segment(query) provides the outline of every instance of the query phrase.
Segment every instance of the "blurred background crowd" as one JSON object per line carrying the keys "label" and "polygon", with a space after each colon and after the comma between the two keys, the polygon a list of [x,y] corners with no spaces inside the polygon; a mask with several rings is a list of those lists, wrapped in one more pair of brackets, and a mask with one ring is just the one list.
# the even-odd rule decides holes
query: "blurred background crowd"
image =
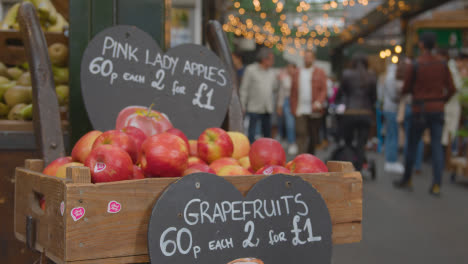
{"label": "blurred background crowd", "polygon": [[[341,154],[340,158],[352,161],[358,169],[368,166],[365,150],[382,151],[385,156],[384,171],[403,175],[401,179],[393,183],[396,188],[412,188],[411,175],[421,173],[421,165],[425,159],[430,159],[433,167],[433,178],[430,193],[439,195],[442,173],[446,157],[457,153],[467,142],[458,136],[466,121],[462,114],[463,97],[460,92],[465,88],[467,74],[468,54],[449,54],[448,50],[436,47],[436,33],[428,31],[421,35],[418,42],[420,55],[412,58],[401,55],[387,59],[383,70],[372,68],[366,55],[359,53],[353,55],[342,72],[338,76],[328,73],[316,59],[316,52],[312,49],[305,50],[296,60],[286,59],[283,67],[274,67],[275,57],[271,49],[264,47],[257,50],[254,62],[246,65],[242,53],[233,53],[233,60],[238,74],[240,99],[246,115],[245,121],[246,133],[252,142],[259,137],[272,137],[281,141],[288,154],[311,153],[333,146]],[[351,148],[353,153],[343,154],[344,148]]]}

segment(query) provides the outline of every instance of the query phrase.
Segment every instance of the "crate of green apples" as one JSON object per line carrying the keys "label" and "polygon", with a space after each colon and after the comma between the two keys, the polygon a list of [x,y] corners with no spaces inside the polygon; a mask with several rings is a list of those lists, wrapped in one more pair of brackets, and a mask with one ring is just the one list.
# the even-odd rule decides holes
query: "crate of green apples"
{"label": "crate of green apples", "polygon": [[[28,64],[24,63],[20,65],[11,67],[7,67],[4,63],[0,62],[0,125],[2,124],[2,120],[17,121],[23,122],[32,120],[32,84]],[[69,88],[68,83],[69,79],[68,60],[68,49],[66,45],[59,43],[49,46],[49,53],[51,61],[55,84],[55,88],[58,102],[60,106],[62,119],[67,120],[66,116],[69,98]],[[7,123],[18,125],[17,122],[11,122]],[[1,127],[5,126],[5,121]]]}

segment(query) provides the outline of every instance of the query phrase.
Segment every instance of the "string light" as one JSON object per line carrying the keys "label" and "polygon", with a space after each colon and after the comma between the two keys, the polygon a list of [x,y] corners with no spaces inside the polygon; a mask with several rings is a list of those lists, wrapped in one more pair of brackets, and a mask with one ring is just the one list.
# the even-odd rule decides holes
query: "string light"
{"label": "string light", "polygon": [[402,51],[402,47],[399,45],[395,46],[395,49],[394,49],[397,54],[400,54]]}
{"label": "string light", "polygon": [[392,60],[392,63],[397,64],[399,60],[398,56],[394,55],[391,60]]}
{"label": "string light", "polygon": [[380,58],[385,59],[386,58],[386,54],[385,51],[380,51],[380,55],[379,53],[380,57]]}

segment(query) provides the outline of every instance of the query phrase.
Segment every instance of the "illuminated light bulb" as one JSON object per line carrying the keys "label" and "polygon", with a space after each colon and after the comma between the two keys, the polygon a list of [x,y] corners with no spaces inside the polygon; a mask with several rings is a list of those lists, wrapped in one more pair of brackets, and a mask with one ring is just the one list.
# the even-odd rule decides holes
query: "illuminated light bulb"
{"label": "illuminated light bulb", "polygon": [[281,20],[285,20],[286,19],[286,15],[284,14],[283,13],[280,17]]}
{"label": "illuminated light bulb", "polygon": [[330,3],[331,8],[335,9],[335,8],[339,7],[338,6],[337,2],[333,1]]}
{"label": "illuminated light bulb", "polygon": [[391,50],[390,49],[386,49],[385,52],[386,57],[390,57],[391,55]]}
{"label": "illuminated light bulb", "polygon": [[263,11],[260,15],[261,18],[264,19],[266,18],[266,13],[264,12]]}
{"label": "illuminated light bulb", "polygon": [[392,60],[392,63],[397,64],[399,60],[398,56],[394,55],[391,60]]}
{"label": "illuminated light bulb", "polygon": [[239,14],[243,15],[245,13],[245,9],[241,8],[238,10]]}
{"label": "illuminated light bulb", "polygon": [[395,52],[398,54],[402,52],[402,47],[400,45],[396,45],[398,46],[395,46]]}
{"label": "illuminated light bulb", "polygon": [[380,52],[379,56],[380,54],[380,58],[385,59],[386,57],[386,52],[384,51],[380,51]]}
{"label": "illuminated light bulb", "polygon": [[240,6],[240,2],[235,2],[234,5],[235,8],[239,8]]}
{"label": "illuminated light bulb", "polygon": [[302,7],[299,6],[296,8],[297,12],[302,12]]}

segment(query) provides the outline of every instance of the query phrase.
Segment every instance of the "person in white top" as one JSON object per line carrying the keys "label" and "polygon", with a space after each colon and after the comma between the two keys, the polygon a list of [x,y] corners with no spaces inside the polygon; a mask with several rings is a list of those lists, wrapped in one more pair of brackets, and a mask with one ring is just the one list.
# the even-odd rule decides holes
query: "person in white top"
{"label": "person in white top", "polygon": [[297,144],[299,148],[299,153],[305,153],[307,152],[313,154],[315,151],[315,146],[318,142],[318,133],[321,123],[321,119],[324,109],[325,102],[327,95],[327,77],[324,71],[314,65],[315,59],[315,55],[313,51],[307,50],[304,55],[304,67],[302,67],[294,74],[291,91],[291,108],[292,112],[296,117],[296,128]]}
{"label": "person in white top", "polygon": [[292,84],[292,76],[296,70],[296,65],[290,62],[280,73],[278,76],[279,82],[279,88],[277,106],[277,113],[279,117],[279,131],[282,138],[287,137],[288,147],[288,155],[296,155],[298,150],[296,142],[295,120],[294,116],[291,111],[290,102],[290,96]]}
{"label": "person in white top", "polygon": [[255,140],[255,135],[257,122],[261,121],[262,132],[264,137],[271,137],[271,114],[273,111],[273,92],[277,79],[275,75],[275,71],[271,68],[274,63],[274,56],[271,50],[267,48],[261,48],[257,55],[257,62],[249,65],[245,70],[240,87],[240,99],[244,110],[249,117],[248,138],[252,144]]}

